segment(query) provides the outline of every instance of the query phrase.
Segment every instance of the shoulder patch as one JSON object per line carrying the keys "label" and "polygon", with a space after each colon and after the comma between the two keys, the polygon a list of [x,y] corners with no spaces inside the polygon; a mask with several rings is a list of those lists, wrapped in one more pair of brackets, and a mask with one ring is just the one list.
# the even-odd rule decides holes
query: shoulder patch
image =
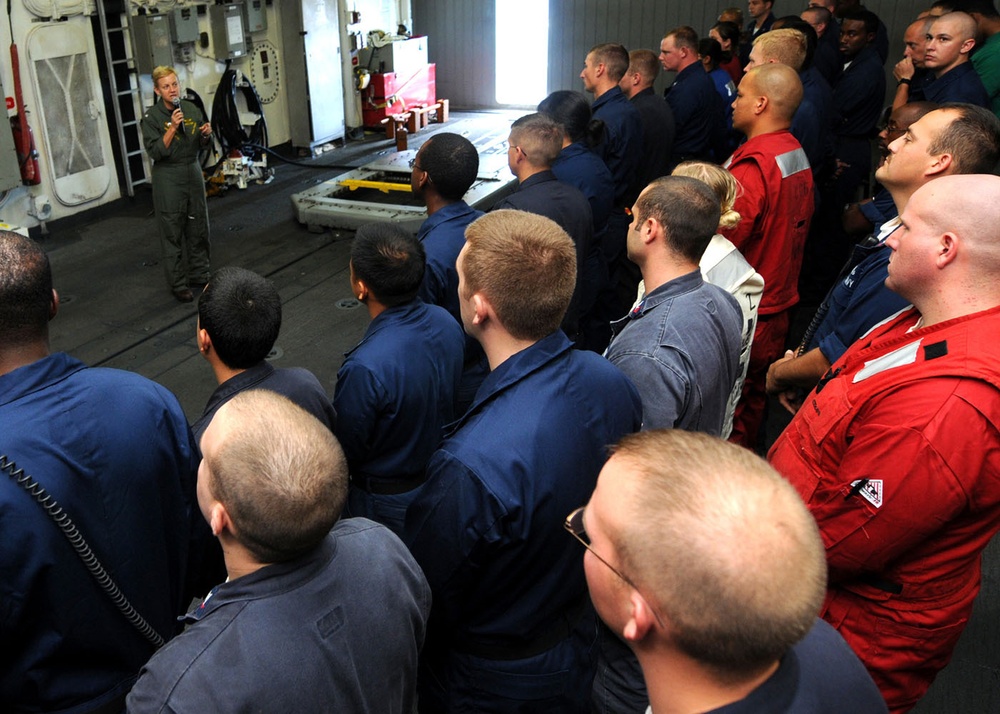
{"label": "shoulder patch", "polygon": [[924,360],[927,361],[948,355],[947,341],[941,341],[924,347]]}

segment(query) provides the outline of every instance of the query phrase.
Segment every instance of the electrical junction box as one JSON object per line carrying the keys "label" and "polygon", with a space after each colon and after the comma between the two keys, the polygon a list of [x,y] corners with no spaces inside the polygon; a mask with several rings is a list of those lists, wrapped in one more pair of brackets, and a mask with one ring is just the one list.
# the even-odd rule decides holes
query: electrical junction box
{"label": "electrical junction box", "polygon": [[209,13],[214,56],[218,60],[235,59],[246,55],[248,51],[246,34],[244,30],[244,19],[243,2],[224,5],[209,5]]}
{"label": "electrical junction box", "polygon": [[198,16],[195,8],[191,7],[175,8],[170,14],[170,25],[174,38],[177,43],[192,43],[198,41],[199,35]]}
{"label": "electrical junction box", "polygon": [[401,76],[406,77],[428,64],[427,36],[421,36],[414,38],[389,42],[381,47],[369,46],[361,50],[359,56],[359,63],[361,67],[368,69],[371,73],[395,73]]}
{"label": "electrical junction box", "polygon": [[136,48],[136,65],[140,73],[149,74],[156,66],[169,66],[173,64],[173,44],[171,34],[169,16],[165,14],[136,15],[133,19],[133,29]]}
{"label": "electrical junction box", "polygon": [[249,33],[267,31],[267,22],[266,9],[264,0],[248,0],[244,6],[245,12],[246,27]]}

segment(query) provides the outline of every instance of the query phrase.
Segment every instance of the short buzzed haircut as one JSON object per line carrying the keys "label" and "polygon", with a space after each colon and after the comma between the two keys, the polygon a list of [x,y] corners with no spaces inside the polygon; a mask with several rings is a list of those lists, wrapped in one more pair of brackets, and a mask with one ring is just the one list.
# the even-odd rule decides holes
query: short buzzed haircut
{"label": "short buzzed haircut", "polygon": [[396,224],[382,222],[363,225],[357,231],[351,247],[350,264],[356,278],[363,281],[378,302],[387,307],[392,307],[412,301],[416,296],[423,280],[426,260],[425,248],[415,237]]}
{"label": "short buzzed haircut", "polygon": [[708,185],[696,179],[682,176],[666,176],[654,180],[640,195],[635,204],[637,225],[651,218],[655,220],[664,228],[667,246],[676,253],[695,263],[700,261],[719,224],[720,216],[720,202]]}
{"label": "short buzzed haircut", "polygon": [[510,135],[510,143],[515,146],[519,146],[533,166],[550,167],[561,152],[564,130],[563,126],[546,114],[536,112],[519,118],[512,123]]}
{"label": "short buzzed haircut", "polygon": [[444,132],[436,134],[427,140],[420,150],[420,168],[427,173],[431,181],[443,199],[450,201],[460,201],[476,180],[479,167],[479,155],[473,144],[466,138],[457,134]]}
{"label": "short buzzed haircut", "polygon": [[629,54],[629,61],[628,74],[639,73],[645,82],[650,83],[654,82],[658,75],[661,67],[657,54],[650,50],[646,49],[633,50]]}
{"label": "short buzzed haircut", "polygon": [[819,36],[815,28],[808,22],[800,17],[792,15],[786,18],[782,28],[796,30],[800,32],[805,36],[806,42],[806,55],[799,72],[805,71],[812,66],[819,41]]}
{"label": "short buzzed haircut", "polygon": [[266,390],[249,390],[237,394],[220,408],[208,429],[224,429],[219,448],[205,457],[210,476],[207,485],[214,498],[224,505],[233,523],[234,536],[262,564],[284,562],[303,555],[320,544],[340,516],[347,496],[347,465],[342,449],[329,429],[313,416],[283,396]]}
{"label": "short buzzed haircut", "polygon": [[[975,39],[977,34],[977,24],[974,18],[966,12],[952,11],[933,19],[932,25],[941,22],[947,22],[952,23],[955,29],[956,39],[963,42],[969,39]],[[932,29],[927,32],[932,35]]]}
{"label": "short buzzed haircut", "polygon": [[628,485],[628,504],[621,518],[622,530],[609,534],[624,568],[652,593],[655,604],[669,620],[672,637],[684,652],[711,668],[721,679],[738,680],[757,674],[779,659],[813,627],[825,594],[827,568],[824,548],[816,523],[793,487],[762,459],[750,451],[708,435],[680,430],[648,430],[627,436],[614,448],[614,455],[636,478]]}
{"label": "short buzzed haircut", "polygon": [[756,94],[766,96],[777,114],[790,122],[803,97],[803,86],[797,72],[789,66],[784,64],[765,64],[751,69],[744,77],[749,77]]}
{"label": "short buzzed haircut", "polygon": [[596,64],[605,64],[605,70],[609,78],[616,83],[622,79],[629,66],[629,53],[623,45],[616,43],[602,43],[593,47],[589,53]]}
{"label": "short buzzed haircut", "polygon": [[1000,120],[989,110],[975,105],[963,103],[944,103],[937,110],[957,114],[951,123],[930,142],[928,149],[929,155],[938,155],[946,152],[952,156],[953,173],[962,174],[985,174],[994,172],[1000,157]]}
{"label": "short buzzed haircut", "polygon": [[570,236],[551,219],[535,214],[502,208],[488,213],[470,224],[466,230],[466,246],[460,258],[463,278],[463,300],[480,291],[488,298],[501,324],[514,338],[537,341],[558,330],[570,303],[576,282],[576,249]]}
{"label": "short buzzed haircut", "polygon": [[802,16],[811,15],[814,22],[827,25],[828,30],[831,26],[830,24],[833,17],[832,13],[825,7],[810,7],[802,12]]}
{"label": "short buzzed haircut", "polygon": [[807,39],[804,33],[797,29],[786,28],[769,31],[758,36],[753,42],[753,46],[759,48],[764,57],[768,61],[774,61],[789,66],[797,72],[801,70],[805,62],[807,54]]}
{"label": "short buzzed haircut", "polygon": [[280,296],[272,283],[256,273],[240,267],[226,266],[216,271],[211,277],[198,301],[199,327],[207,332],[212,342],[212,347],[223,364],[232,369],[247,369],[261,363],[270,352],[279,334],[282,320],[282,308]]}
{"label": "short buzzed haircut", "polygon": [[23,345],[46,337],[53,301],[53,289],[52,274],[48,256],[37,242],[20,234],[0,229],[0,334],[7,345]]}
{"label": "short buzzed haircut", "polygon": [[666,34],[664,38],[669,37],[673,37],[675,47],[679,48],[684,47],[688,49],[693,53],[697,53],[698,43],[699,38],[697,32],[691,26],[679,26]]}

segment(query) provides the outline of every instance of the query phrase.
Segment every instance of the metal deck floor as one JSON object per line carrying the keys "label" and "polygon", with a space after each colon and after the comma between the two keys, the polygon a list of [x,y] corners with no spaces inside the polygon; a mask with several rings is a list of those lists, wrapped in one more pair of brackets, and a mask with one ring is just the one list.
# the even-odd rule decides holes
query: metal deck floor
{"label": "metal deck floor", "polygon": [[[130,200],[122,200],[79,217],[53,223],[42,241],[51,258],[55,283],[63,304],[50,326],[52,350],[68,352],[90,365],[114,367],[137,372],[166,386],[177,395],[190,421],[196,420],[216,385],[208,364],[201,357],[195,344],[196,304],[180,304],[172,298],[162,274],[151,196],[147,188]],[[344,308],[337,303],[353,299],[348,282],[350,233],[311,233],[293,217],[291,195],[395,150],[394,142],[375,135],[304,162],[326,168],[319,170],[275,162],[276,176],[269,185],[230,190],[224,197],[209,199],[213,268],[237,264],[273,279],[283,299],[283,324],[273,361],[276,366],[302,366],[314,372],[331,395],[343,354],[360,340],[368,321],[364,307]],[[983,588],[973,617],[948,668],[941,675],[915,713],[1000,712],[1000,543],[994,541],[984,557]],[[430,130],[467,132],[479,122],[509,122],[519,113],[454,113],[452,122]],[[423,132],[410,138],[410,148],[415,148],[431,134]]]}
{"label": "metal deck floor", "polygon": [[[198,417],[215,386],[214,377],[194,345],[198,305],[176,303],[166,286],[159,260],[159,250],[150,189],[142,187],[137,195],[75,218],[53,223],[41,243],[49,251],[56,288],[62,298],[60,312],[50,325],[52,350],[66,351],[91,365],[129,369],[162,383],[177,395],[190,421]],[[312,233],[295,220],[290,196],[395,151],[395,142],[373,133],[363,141],[354,141],[314,159],[298,159],[312,168],[268,160],[277,173],[269,185],[251,184],[245,191],[232,188],[222,197],[209,198],[213,269],[234,264],[263,274],[274,282],[283,300],[283,324],[272,362],[277,366],[301,366],[313,371],[331,393],[344,353],[359,341],[368,323],[367,312],[353,300],[347,277],[351,232]],[[507,125],[518,115],[507,112],[454,113],[451,121],[410,136],[409,149],[414,149],[435,132],[477,133],[485,126]],[[354,307],[337,306],[343,299]]]}

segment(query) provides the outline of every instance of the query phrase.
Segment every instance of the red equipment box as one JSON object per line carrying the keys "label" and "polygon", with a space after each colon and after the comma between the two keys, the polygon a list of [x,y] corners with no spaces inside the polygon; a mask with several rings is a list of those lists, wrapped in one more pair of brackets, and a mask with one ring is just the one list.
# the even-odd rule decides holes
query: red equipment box
{"label": "red equipment box", "polygon": [[364,127],[380,128],[382,120],[393,114],[402,113],[413,107],[424,107],[436,103],[436,64],[427,64],[420,67],[409,77],[393,72],[372,75],[369,84],[362,92],[362,113]]}

